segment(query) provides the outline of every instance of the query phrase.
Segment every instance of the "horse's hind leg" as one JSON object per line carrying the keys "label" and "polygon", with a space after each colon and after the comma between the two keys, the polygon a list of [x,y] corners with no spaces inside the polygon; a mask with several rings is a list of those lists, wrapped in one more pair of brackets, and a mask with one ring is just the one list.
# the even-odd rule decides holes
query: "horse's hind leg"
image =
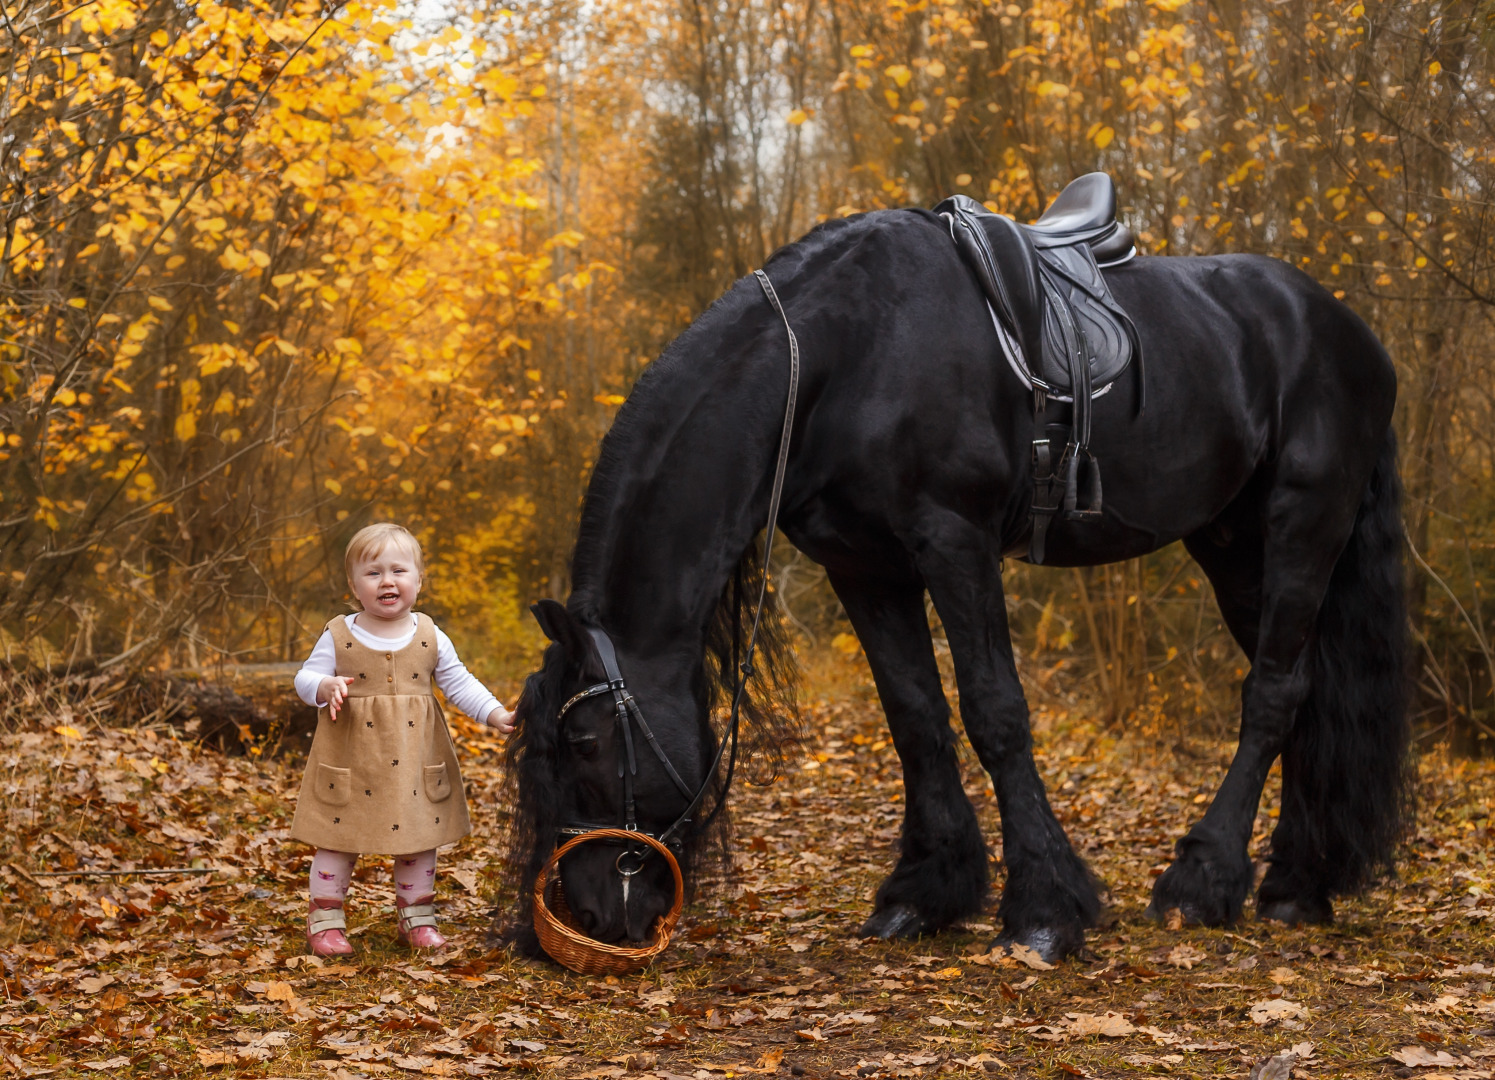
{"label": "horse's hind leg", "polygon": [[1094,924],[1101,907],[1094,878],[1074,851],[1052,811],[1033,758],[1029,714],[1016,669],[1005,608],[999,552],[963,521],[949,520],[939,531],[939,540],[924,549],[917,559],[945,628],[955,663],[963,722],[970,741],[993,780],[1001,816],[1007,879],[998,913],[1005,926],[1000,941],[1026,944],[1052,962],[1083,948],[1085,928]]}
{"label": "horse's hind leg", "polygon": [[[1264,488],[1264,507],[1254,498],[1234,517],[1240,531],[1222,549],[1212,546],[1218,527],[1190,539],[1187,546],[1216,584],[1226,621],[1251,658],[1251,670],[1242,686],[1242,714],[1238,747],[1226,776],[1203,818],[1177,843],[1175,861],[1155,883],[1148,913],[1157,918],[1176,908],[1187,922],[1209,925],[1229,924],[1240,916],[1253,876],[1248,846],[1266,776],[1284,746],[1299,709],[1309,693],[1311,675],[1306,650],[1337,557],[1354,521],[1359,493],[1346,489],[1342,479],[1310,475],[1277,478]],[[1321,462],[1323,456],[1283,454],[1280,460]],[[1259,566],[1259,586],[1253,583]]]}
{"label": "horse's hind leg", "polygon": [[933,650],[924,602],[924,586],[915,579],[895,582],[849,576],[833,572],[829,576],[866,652],[904,775],[905,811],[899,863],[877,891],[873,914],[861,929],[862,936],[913,937],[931,931],[979,910],[988,888],[988,855],[973,808],[961,782],[949,712]]}

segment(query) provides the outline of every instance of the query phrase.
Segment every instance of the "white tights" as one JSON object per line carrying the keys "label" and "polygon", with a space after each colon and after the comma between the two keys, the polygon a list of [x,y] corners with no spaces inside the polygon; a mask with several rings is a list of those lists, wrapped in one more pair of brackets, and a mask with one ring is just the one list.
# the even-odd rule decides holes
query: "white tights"
{"label": "white tights", "polygon": [[[317,848],[312,860],[309,878],[309,893],[312,900],[333,900],[340,903],[345,898],[358,858],[357,854]],[[436,849],[431,849],[423,852],[395,857],[393,875],[398,899],[406,903],[434,895],[434,878],[436,863]]]}

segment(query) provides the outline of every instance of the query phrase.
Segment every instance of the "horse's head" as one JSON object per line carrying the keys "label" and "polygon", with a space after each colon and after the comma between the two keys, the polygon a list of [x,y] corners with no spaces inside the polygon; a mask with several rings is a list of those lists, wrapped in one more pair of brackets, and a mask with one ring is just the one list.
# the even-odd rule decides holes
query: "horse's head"
{"label": "horse's head", "polygon": [[[597,641],[582,622],[558,602],[542,600],[533,611],[550,641],[541,670],[529,678],[517,707],[517,732],[509,751],[517,782],[516,854],[522,867],[520,917],[530,917],[529,899],[537,873],[567,830],[632,827],[659,837],[668,830],[691,802],[682,787],[697,792],[715,749],[700,658],[683,655],[642,656],[631,652],[619,641],[616,664],[644,722],[632,717],[626,732]],[[607,943],[647,941],[656,919],[668,911],[674,899],[674,875],[657,853],[637,854],[619,844],[601,841],[578,845],[559,866],[568,905],[584,934]],[[684,848],[693,842],[688,825],[675,831]],[[646,731],[652,733],[668,768],[650,744]]]}

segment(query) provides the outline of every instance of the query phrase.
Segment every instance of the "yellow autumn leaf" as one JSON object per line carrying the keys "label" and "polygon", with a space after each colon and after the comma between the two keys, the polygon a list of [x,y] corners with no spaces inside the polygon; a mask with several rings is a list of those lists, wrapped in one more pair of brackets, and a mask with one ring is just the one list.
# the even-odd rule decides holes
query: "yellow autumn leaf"
{"label": "yellow autumn leaf", "polygon": [[408,495],[415,493],[415,485],[412,481],[408,480],[402,480],[399,485],[400,489]]}
{"label": "yellow autumn leaf", "polygon": [[796,108],[789,113],[786,119],[790,125],[798,126],[803,124],[809,119],[809,115],[804,109]]}
{"label": "yellow autumn leaf", "polygon": [[174,424],[174,434],[178,441],[185,442],[189,441],[197,435],[197,426],[195,413],[189,412],[183,412],[178,415]]}
{"label": "yellow autumn leaf", "polygon": [[1104,149],[1111,144],[1115,136],[1115,132],[1114,128],[1108,125],[1102,125],[1095,133],[1092,140],[1098,149]]}
{"label": "yellow autumn leaf", "polygon": [[841,632],[832,637],[831,644],[833,648],[848,656],[853,656],[861,651],[860,641],[853,633]]}
{"label": "yellow autumn leaf", "polygon": [[1384,223],[1386,219],[1384,213],[1374,210],[1369,212],[1365,215],[1365,219],[1369,224],[1378,225]]}
{"label": "yellow autumn leaf", "polygon": [[68,740],[81,740],[83,736],[82,732],[74,726],[68,725],[60,725],[51,729],[57,734]]}
{"label": "yellow autumn leaf", "polygon": [[68,306],[79,309],[85,309],[87,306],[87,302],[84,298],[76,297],[68,300],[67,302]]}
{"label": "yellow autumn leaf", "polygon": [[1435,60],[1428,65],[1428,74],[1435,77],[1440,74],[1442,70],[1442,66],[1440,62]]}
{"label": "yellow autumn leaf", "polygon": [[901,89],[911,81],[913,73],[910,68],[902,64],[896,64],[888,67],[884,70],[884,75],[892,80]]}
{"label": "yellow autumn leaf", "polygon": [[172,304],[163,297],[153,295],[148,298],[148,302],[151,307],[160,310],[168,311],[173,310]]}
{"label": "yellow autumn leaf", "polygon": [[341,484],[335,479],[328,478],[324,480],[324,487],[330,492],[335,495],[341,494],[342,490]]}

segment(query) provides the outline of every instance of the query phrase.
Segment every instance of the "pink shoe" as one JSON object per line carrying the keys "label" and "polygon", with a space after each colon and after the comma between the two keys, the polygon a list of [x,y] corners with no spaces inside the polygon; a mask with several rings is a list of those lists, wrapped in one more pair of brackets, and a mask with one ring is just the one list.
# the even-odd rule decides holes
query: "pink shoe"
{"label": "pink shoe", "polygon": [[335,957],[352,955],[355,950],[345,935],[346,923],[340,900],[324,899],[312,900],[309,908],[307,924],[307,938],[308,950],[311,954],[322,957]]}
{"label": "pink shoe", "polygon": [[433,894],[408,901],[396,898],[399,940],[413,949],[438,949],[447,945],[447,939],[437,931]]}

